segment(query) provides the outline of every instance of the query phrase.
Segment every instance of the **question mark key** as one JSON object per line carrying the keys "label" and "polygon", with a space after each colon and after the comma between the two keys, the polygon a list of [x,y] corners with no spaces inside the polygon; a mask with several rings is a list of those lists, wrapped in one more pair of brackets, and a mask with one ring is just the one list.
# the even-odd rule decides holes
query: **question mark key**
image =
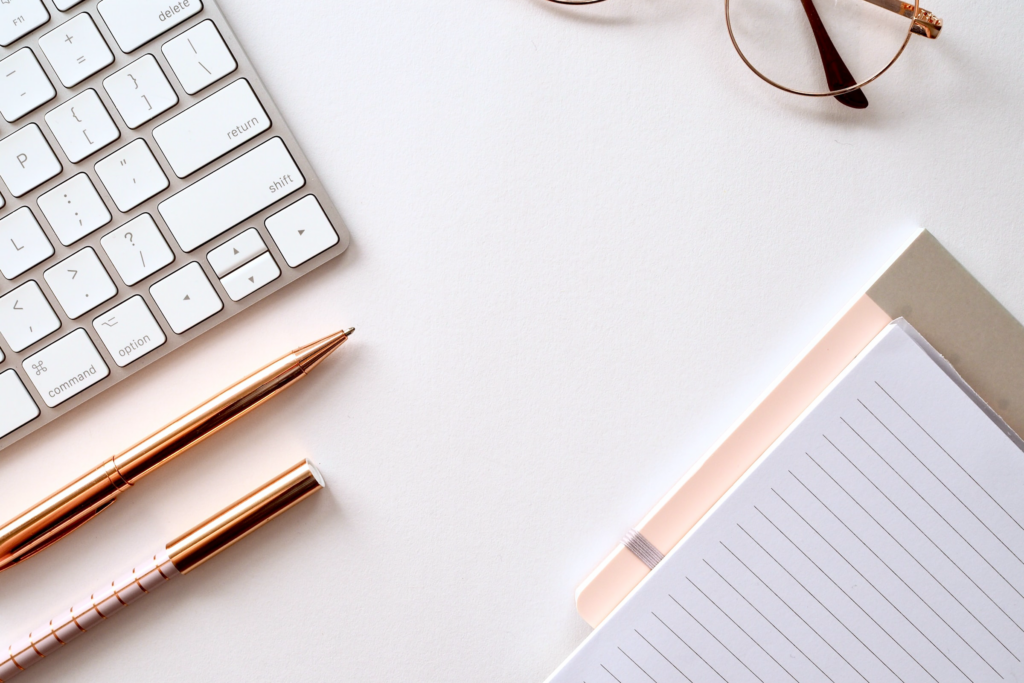
{"label": "question mark key", "polygon": [[100,243],[120,277],[127,286],[131,286],[168,265],[174,261],[174,255],[160,229],[150,214],[142,214],[101,238]]}

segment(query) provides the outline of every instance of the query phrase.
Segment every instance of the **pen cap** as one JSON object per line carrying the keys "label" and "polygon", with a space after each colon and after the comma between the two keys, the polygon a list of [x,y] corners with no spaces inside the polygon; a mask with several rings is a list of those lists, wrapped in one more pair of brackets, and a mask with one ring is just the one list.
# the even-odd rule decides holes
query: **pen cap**
{"label": "pen cap", "polygon": [[168,557],[181,574],[187,573],[229,546],[302,500],[325,486],[322,476],[313,464],[306,459],[184,534],[167,545]]}

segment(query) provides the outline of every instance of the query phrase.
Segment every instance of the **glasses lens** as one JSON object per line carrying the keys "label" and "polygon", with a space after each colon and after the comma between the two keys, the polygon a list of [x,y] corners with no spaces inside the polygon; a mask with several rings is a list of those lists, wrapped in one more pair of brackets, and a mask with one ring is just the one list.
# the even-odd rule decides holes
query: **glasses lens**
{"label": "glasses lens", "polygon": [[[900,9],[904,4],[895,0],[728,0],[727,7],[732,36],[738,49],[750,66],[764,78],[783,88],[807,94],[829,94],[854,84],[869,81],[886,69],[899,54],[910,34],[912,18],[886,8]],[[842,63],[854,80],[841,84]],[[833,75],[830,83],[823,60],[823,51]],[[910,5],[903,13],[912,15],[914,7]],[[841,64],[836,63],[835,54],[841,59]]]}

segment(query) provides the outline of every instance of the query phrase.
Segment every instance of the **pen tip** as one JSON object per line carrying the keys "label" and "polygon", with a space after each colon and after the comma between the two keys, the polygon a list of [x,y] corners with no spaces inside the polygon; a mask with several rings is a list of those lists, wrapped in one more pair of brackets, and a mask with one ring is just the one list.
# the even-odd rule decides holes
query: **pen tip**
{"label": "pen tip", "polygon": [[296,352],[299,357],[299,363],[302,369],[306,374],[318,365],[344,343],[353,332],[354,328],[344,331],[339,331],[304,347]]}

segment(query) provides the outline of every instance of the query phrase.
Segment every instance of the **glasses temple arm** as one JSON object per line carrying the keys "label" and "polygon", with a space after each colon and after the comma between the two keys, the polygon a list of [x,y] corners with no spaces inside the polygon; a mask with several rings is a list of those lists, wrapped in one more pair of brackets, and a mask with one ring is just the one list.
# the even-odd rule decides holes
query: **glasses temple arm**
{"label": "glasses temple arm", "polygon": [[911,29],[913,33],[933,39],[939,37],[943,24],[943,20],[931,12],[922,8],[917,9],[916,18],[914,5],[900,0],[865,0],[872,4],[905,17],[915,19]]}
{"label": "glasses temple arm", "polygon": [[[801,0],[815,39],[821,59],[829,89],[833,91],[842,90],[856,85],[857,81],[852,75],[832,41],[814,5],[812,0]],[[868,100],[860,89],[834,96],[836,100],[850,108],[861,109],[868,107]]]}

